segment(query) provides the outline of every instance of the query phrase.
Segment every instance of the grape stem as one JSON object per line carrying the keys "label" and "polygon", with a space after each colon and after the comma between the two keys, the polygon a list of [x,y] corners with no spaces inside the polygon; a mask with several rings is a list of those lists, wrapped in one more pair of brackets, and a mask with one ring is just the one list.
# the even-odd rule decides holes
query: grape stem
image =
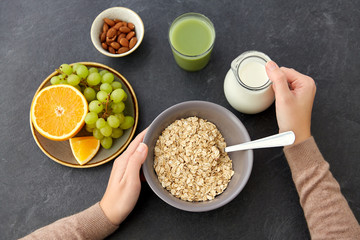
{"label": "grape stem", "polygon": [[87,83],[86,79],[81,79],[79,85],[83,87],[90,87],[97,91],[101,90],[100,89],[100,87],[98,86],[91,86]]}
{"label": "grape stem", "polygon": [[102,116],[102,118],[106,119],[107,117],[111,115],[111,111],[110,108],[108,113],[108,106],[111,102],[113,100],[110,100],[110,95],[108,95],[105,103],[102,104],[105,104],[105,111]]}
{"label": "grape stem", "polygon": [[84,80],[86,79],[81,79],[79,85],[85,87],[89,87],[86,81]]}
{"label": "grape stem", "polygon": [[57,75],[64,75],[64,76],[63,80],[67,80],[68,76],[68,75],[64,73],[64,72],[59,69],[54,70],[59,74]]}

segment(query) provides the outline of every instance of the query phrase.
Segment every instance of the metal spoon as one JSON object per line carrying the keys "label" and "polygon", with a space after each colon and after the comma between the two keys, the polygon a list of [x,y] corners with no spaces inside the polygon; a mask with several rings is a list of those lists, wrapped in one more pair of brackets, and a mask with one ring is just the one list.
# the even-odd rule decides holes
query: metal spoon
{"label": "metal spoon", "polygon": [[295,139],[295,134],[291,131],[287,131],[289,132],[285,132],[267,137],[252,141],[236,145],[230,146],[225,148],[225,152],[230,152],[242,150],[256,149],[263,148],[277,147],[290,145],[294,143]]}

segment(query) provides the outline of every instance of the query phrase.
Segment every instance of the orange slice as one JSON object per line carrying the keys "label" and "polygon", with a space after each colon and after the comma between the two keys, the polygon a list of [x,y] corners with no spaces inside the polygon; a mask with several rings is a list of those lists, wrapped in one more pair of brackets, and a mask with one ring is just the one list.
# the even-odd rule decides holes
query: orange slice
{"label": "orange slice", "polygon": [[100,140],[99,140],[92,136],[87,136],[85,137],[78,137],[72,138],[69,140],[71,148],[72,151],[75,158],[81,166],[82,165],[83,165],[90,161],[96,154],[98,151],[100,147]]}
{"label": "orange slice", "polygon": [[41,90],[34,98],[31,107],[31,120],[36,130],[45,137],[52,140],[59,141],[67,140],[76,135],[81,129],[84,124],[85,117],[88,111],[88,104],[83,94],[78,90],[76,88],[69,85],[64,85],[61,84],[49,86]]}

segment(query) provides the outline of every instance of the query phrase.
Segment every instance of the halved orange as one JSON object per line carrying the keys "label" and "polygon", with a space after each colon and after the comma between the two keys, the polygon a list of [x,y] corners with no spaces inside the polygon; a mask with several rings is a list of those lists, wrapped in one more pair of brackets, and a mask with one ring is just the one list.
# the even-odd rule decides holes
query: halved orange
{"label": "halved orange", "polygon": [[88,104],[83,94],[73,86],[60,84],[58,85],[54,85],[43,88],[34,98],[31,107],[31,119],[35,128],[40,134],[49,139],[57,141],[61,141],[69,139],[77,134],[81,129],[84,124],[85,118],[88,111]]}
{"label": "halved orange", "polygon": [[87,136],[85,137],[77,137],[69,139],[71,149],[75,158],[81,166],[82,165],[83,165],[90,161],[96,154],[98,151],[100,147],[100,140],[99,140],[92,136]]}

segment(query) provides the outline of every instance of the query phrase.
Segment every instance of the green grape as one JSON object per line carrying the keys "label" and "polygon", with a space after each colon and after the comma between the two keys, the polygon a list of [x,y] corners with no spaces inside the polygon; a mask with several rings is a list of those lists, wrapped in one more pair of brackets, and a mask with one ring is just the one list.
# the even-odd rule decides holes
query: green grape
{"label": "green grape", "polygon": [[106,70],[102,70],[98,73],[102,76],[106,73],[108,73],[108,71]]}
{"label": "green grape", "polygon": [[94,72],[98,73],[98,69],[94,67],[91,67],[89,70],[89,74],[94,73]]}
{"label": "green grape", "polygon": [[126,130],[124,129],[128,129],[131,128],[134,124],[134,118],[130,116],[125,116],[124,122],[120,124],[120,128]]}
{"label": "green grape", "polygon": [[95,99],[96,95],[96,93],[94,89],[89,87],[86,87],[83,92],[84,95],[87,101],[89,102]]}
{"label": "green grape", "polygon": [[110,127],[114,128],[118,128],[120,125],[120,121],[116,116],[112,115],[110,115],[107,119],[107,121]]}
{"label": "green grape", "polygon": [[112,132],[112,127],[109,127],[111,126],[107,123],[105,123],[105,126],[100,129],[101,134],[105,136],[106,137],[107,137],[111,136]]}
{"label": "green grape", "polygon": [[128,96],[127,96],[126,92],[125,95],[123,99],[122,100],[124,103],[126,101]]}
{"label": "green grape", "polygon": [[108,72],[108,73],[103,74],[102,77],[102,83],[109,83],[109,84],[113,82],[114,78],[114,75],[113,74]]}
{"label": "green grape", "polygon": [[82,90],[80,86],[78,85],[73,86],[81,92]]}
{"label": "green grape", "polygon": [[70,85],[74,86],[79,84],[81,79],[80,78],[78,75],[72,74],[68,76],[67,81]]}
{"label": "green grape", "polygon": [[58,76],[61,80],[65,79],[66,75],[64,74],[59,74]]}
{"label": "green grape", "polygon": [[118,113],[120,114],[113,114],[120,120],[120,124],[124,122],[125,121],[125,117],[123,113]]}
{"label": "green grape", "polygon": [[82,64],[78,63],[75,63],[72,68],[73,69],[73,73],[76,73],[77,68]]}
{"label": "green grape", "polygon": [[122,88],[122,84],[121,83],[117,81],[113,81],[111,84],[111,85],[114,91],[116,89]]}
{"label": "green grape", "polygon": [[86,124],[86,126],[88,126],[90,128],[96,128],[96,123],[92,123],[94,124]]}
{"label": "green grape", "polygon": [[104,137],[104,138],[100,140],[100,142],[103,148],[107,149],[111,148],[113,141],[111,137]]}
{"label": "green grape", "polygon": [[96,139],[100,140],[104,138],[104,136],[103,136],[98,128],[95,128],[93,131],[93,135]]}
{"label": "green grape", "polygon": [[111,137],[114,138],[120,138],[123,134],[123,129],[119,128],[114,128],[116,129],[113,129]]}
{"label": "green grape", "polygon": [[106,123],[105,119],[101,118],[99,118],[96,122],[96,128],[100,129],[106,125]]}
{"label": "green grape", "polygon": [[88,75],[88,70],[86,66],[82,65],[81,65],[77,67],[76,71],[77,75],[83,79],[85,79]]}
{"label": "green grape", "polygon": [[112,92],[110,97],[113,102],[117,103],[122,101],[126,94],[124,90],[122,89],[117,89]]}
{"label": "green grape", "polygon": [[96,122],[98,118],[98,117],[97,113],[93,112],[89,112],[89,114],[88,112],[85,118],[85,123],[88,124],[92,124],[96,123]]}
{"label": "green grape", "polygon": [[61,80],[59,76],[56,76],[52,77],[50,81],[52,85],[54,85],[59,84]]}
{"label": "green grape", "polygon": [[112,92],[112,88],[110,84],[108,83],[104,83],[100,85],[100,90],[103,91],[108,92],[106,93],[111,93]]}
{"label": "green grape", "polygon": [[68,80],[63,79],[61,80],[60,80],[59,84],[68,84],[67,81]]}
{"label": "green grape", "polygon": [[67,75],[68,75],[72,74],[73,70],[71,66],[67,64],[63,64],[60,66],[60,70]]}
{"label": "green grape", "polygon": [[104,91],[99,91],[96,96],[97,99],[101,102],[106,102],[108,97],[108,93]]}
{"label": "green grape", "polygon": [[120,113],[124,111],[125,107],[125,106],[124,102],[121,102],[117,103],[112,103],[111,107],[114,114],[115,113]]}
{"label": "green grape", "polygon": [[99,113],[103,110],[103,105],[100,101],[96,100],[94,100],[90,102],[89,105],[89,110],[90,112]]}
{"label": "green grape", "polygon": [[101,81],[101,77],[99,73],[95,72],[90,74],[89,75],[87,78],[87,82],[90,86],[94,86],[100,83]]}
{"label": "green grape", "polygon": [[87,132],[93,132],[94,128],[92,128],[87,125],[86,126],[85,128]]}

